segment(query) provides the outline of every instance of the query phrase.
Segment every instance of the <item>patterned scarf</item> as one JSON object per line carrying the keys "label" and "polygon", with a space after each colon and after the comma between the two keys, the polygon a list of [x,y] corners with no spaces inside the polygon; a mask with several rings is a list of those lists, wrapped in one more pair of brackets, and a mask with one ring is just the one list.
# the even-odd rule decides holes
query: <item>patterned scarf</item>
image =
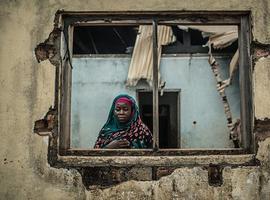
{"label": "patterned scarf", "polygon": [[[142,121],[139,114],[139,110],[134,99],[128,95],[118,95],[114,100],[111,107],[107,121],[101,130],[98,137],[96,142],[94,148],[103,148],[111,142],[115,140],[121,140],[125,139],[129,141],[130,145],[130,148],[152,148],[152,134],[146,125]],[[114,114],[115,106],[118,99],[123,97],[128,98],[132,103],[131,107],[132,111],[132,115],[129,121],[125,123],[119,123],[118,119]]]}

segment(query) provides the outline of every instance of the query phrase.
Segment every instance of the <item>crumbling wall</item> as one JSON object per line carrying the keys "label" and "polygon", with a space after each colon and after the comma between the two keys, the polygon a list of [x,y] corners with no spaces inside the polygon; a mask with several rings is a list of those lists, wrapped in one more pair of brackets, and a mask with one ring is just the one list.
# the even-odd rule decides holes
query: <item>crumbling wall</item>
{"label": "crumbling wall", "polygon": [[[1,87],[0,104],[0,123],[1,137],[0,144],[1,148],[0,155],[0,199],[269,199],[270,183],[270,159],[270,140],[269,136],[270,114],[270,60],[269,56],[270,34],[270,24],[269,15],[270,5],[268,0],[253,1],[249,0],[241,1],[235,0],[217,1],[212,0],[202,1],[192,0],[188,1],[180,0],[147,0],[106,1],[88,0],[76,1],[66,0],[51,1],[27,0],[23,1],[11,0],[1,0],[0,5],[0,83]],[[49,166],[47,162],[47,149],[48,143],[47,138],[43,138],[33,134],[33,126],[35,121],[42,118],[54,101],[54,85],[55,67],[47,60],[37,63],[34,50],[38,44],[44,41],[53,29],[53,22],[56,11],[61,9],[75,11],[120,11],[135,10],[139,11],[148,10],[177,10],[181,11],[194,10],[218,10],[222,11],[243,10],[251,11],[254,55],[253,60],[253,85],[255,116],[255,125],[254,130],[258,149],[257,158],[260,162],[260,166],[243,166],[233,167],[228,166],[223,169],[223,184],[219,186],[209,186],[208,181],[208,170],[202,167],[181,167],[176,169],[169,175],[156,180],[150,180],[140,181],[130,180],[114,186],[103,188],[96,186],[86,189],[80,174],[74,169],[56,169]],[[263,49],[263,53],[255,54],[256,48]],[[51,57],[51,53],[43,56]],[[135,170],[133,174],[140,173]]]}

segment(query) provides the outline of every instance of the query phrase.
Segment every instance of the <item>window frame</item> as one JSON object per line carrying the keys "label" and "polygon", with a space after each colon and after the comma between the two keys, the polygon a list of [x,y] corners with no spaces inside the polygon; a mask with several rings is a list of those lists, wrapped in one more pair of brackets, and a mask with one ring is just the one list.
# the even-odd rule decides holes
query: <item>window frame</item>
{"label": "window frame", "polygon": [[[58,116],[58,122],[57,137],[50,140],[49,156],[54,157],[56,161],[60,161],[62,156],[62,162],[67,162],[68,157],[73,160],[74,156],[78,159],[90,159],[97,156],[101,157],[120,156],[151,156],[182,156],[205,155],[234,155],[254,153],[254,140],[252,132],[253,122],[252,88],[250,46],[251,37],[250,28],[250,12],[179,12],[175,11],[149,12],[95,12],[89,13],[85,12],[67,12],[63,11],[58,13],[60,16],[60,25],[63,30],[59,44],[60,51],[62,52],[61,65],[56,73],[56,92]],[[157,23],[160,25],[176,24],[187,25],[237,25],[239,28],[239,48],[240,52],[239,67],[241,106],[240,110],[242,123],[242,139],[244,148],[205,149],[159,149],[158,144],[158,91],[157,78],[158,74],[157,67],[157,42],[156,33]],[[71,104],[72,60],[72,41],[73,25],[87,25],[91,24],[100,25],[133,25],[152,24],[154,26],[153,49],[154,64],[153,105],[153,131],[154,149],[82,149],[70,148],[70,130]],[[60,47],[67,47],[66,52]]]}

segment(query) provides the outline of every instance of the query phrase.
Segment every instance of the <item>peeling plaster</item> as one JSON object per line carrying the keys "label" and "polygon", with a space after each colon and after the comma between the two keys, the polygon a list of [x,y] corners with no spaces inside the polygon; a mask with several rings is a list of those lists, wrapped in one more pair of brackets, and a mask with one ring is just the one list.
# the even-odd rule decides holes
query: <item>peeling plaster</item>
{"label": "peeling plaster", "polygon": [[270,44],[262,44],[258,42],[253,42],[252,46],[253,52],[254,50],[253,56],[254,54],[253,58],[255,61],[255,62],[260,59],[263,58],[265,58],[269,56],[270,54]]}

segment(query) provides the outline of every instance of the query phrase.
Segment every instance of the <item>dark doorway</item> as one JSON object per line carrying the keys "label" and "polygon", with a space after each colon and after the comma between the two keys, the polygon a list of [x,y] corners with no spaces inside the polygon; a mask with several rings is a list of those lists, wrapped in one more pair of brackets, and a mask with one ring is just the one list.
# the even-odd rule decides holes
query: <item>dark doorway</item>
{"label": "dark doorway", "polygon": [[[181,92],[177,91],[165,91],[163,96],[159,96],[159,148],[180,148],[180,140],[179,125],[180,119],[179,115],[180,99],[179,97]],[[152,109],[153,111],[152,96],[152,92],[148,91],[138,91],[138,97],[139,107],[142,119],[145,124],[149,127],[152,132],[153,130],[153,116]]]}

